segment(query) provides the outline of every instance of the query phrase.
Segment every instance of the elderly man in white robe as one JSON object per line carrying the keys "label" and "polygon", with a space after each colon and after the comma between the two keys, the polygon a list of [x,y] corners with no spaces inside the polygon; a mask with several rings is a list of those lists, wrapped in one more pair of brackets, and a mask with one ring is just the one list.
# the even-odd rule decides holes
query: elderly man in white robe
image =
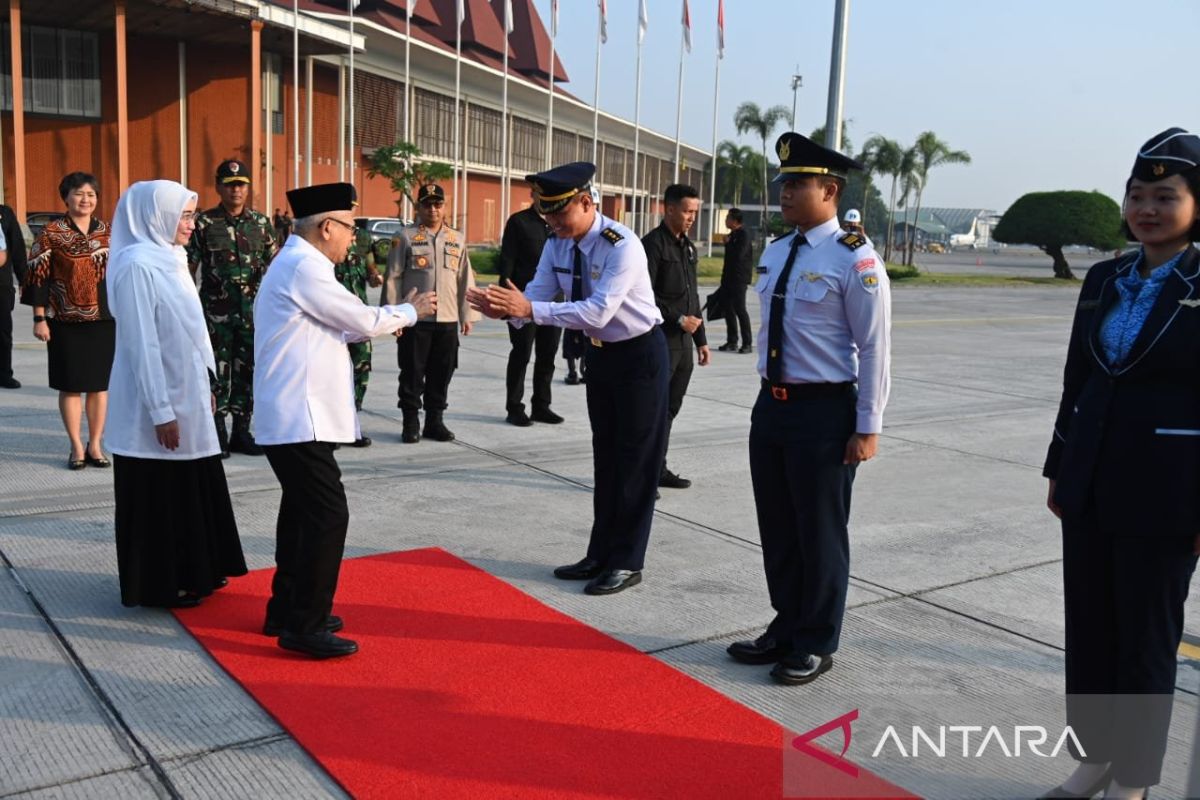
{"label": "elderly man in white robe", "polygon": [[347,656],[357,652],[357,642],[336,635],[344,621],[331,613],[349,520],[347,500],[333,452],[335,444],[355,442],[361,435],[354,403],[352,364],[345,344],[399,331],[436,310],[436,293],[410,293],[404,304],[370,307],[340,285],[334,276],[333,265],[344,260],[357,232],[353,219],[357,193],[350,183],[335,183],[302,188],[286,193],[295,218],[294,231],[272,263],[261,284],[254,306],[255,331],[254,420],[257,443],[262,446],[283,490],[277,522],[276,566],[263,634],[277,637],[280,647],[316,658]]}

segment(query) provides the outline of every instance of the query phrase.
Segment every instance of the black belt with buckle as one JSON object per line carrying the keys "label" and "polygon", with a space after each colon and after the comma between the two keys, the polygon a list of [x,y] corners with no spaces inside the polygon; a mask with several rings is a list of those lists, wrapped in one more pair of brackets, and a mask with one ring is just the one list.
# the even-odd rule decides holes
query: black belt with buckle
{"label": "black belt with buckle", "polygon": [[786,401],[805,397],[834,395],[847,393],[852,390],[855,384],[851,382],[831,382],[788,384],[773,384],[766,379],[762,379],[761,384],[762,388],[768,391],[773,398],[778,401]]}
{"label": "black belt with buckle", "polygon": [[626,340],[611,342],[603,341],[593,337],[588,337],[589,344],[593,347],[609,351],[613,349],[620,349],[626,346],[631,345],[653,335],[656,327],[653,327],[645,333]]}

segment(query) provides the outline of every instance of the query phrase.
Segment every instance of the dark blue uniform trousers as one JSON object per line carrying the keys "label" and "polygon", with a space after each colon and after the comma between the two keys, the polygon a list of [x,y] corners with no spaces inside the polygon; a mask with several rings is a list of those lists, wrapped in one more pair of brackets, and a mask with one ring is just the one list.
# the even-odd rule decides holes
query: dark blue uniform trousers
{"label": "dark blue uniform trousers", "polygon": [[1126,787],[1157,785],[1166,747],[1176,679],[1176,655],[1184,626],[1184,607],[1197,558],[1192,553],[1193,537],[1130,536],[1108,529],[1097,518],[1093,506],[1077,519],[1063,519],[1063,573],[1064,577],[1067,719],[1087,756],[1072,750],[1077,759],[1090,763],[1112,762],[1114,779]]}
{"label": "dark blue uniform trousers", "polygon": [[593,440],[594,478],[594,519],[587,554],[609,569],[642,570],[651,527],[659,476],[666,445],[669,368],[667,345],[661,329],[657,326],[648,333],[625,342],[606,343],[601,347],[589,346],[585,355],[587,374],[586,395]]}
{"label": "dark blue uniform trousers", "polygon": [[766,388],[761,391],[753,411],[749,445],[750,465],[769,596],[776,615],[766,632],[797,654],[830,654],[837,650],[845,607],[849,574],[848,522],[855,467],[843,465],[846,443],[854,432],[856,392],[852,384],[815,384],[790,388],[788,400],[776,400]]}

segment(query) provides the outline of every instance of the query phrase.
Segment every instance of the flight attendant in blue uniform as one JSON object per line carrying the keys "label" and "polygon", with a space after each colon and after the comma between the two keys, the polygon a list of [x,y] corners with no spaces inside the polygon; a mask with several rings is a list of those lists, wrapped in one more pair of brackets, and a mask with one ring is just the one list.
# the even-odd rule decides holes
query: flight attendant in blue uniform
{"label": "flight attendant in blue uniform", "polygon": [[791,131],[778,138],[780,201],[783,218],[797,229],[771,243],[761,256],[756,290],[761,304],[758,369],[763,383],[753,411],[749,444],[751,473],[768,588],[775,617],[759,639],[733,643],[727,650],[736,661],[752,664],[774,663],[772,678],[783,684],[805,684],[829,670],[839,642],[849,579],[848,521],[852,486],[858,464],[874,457],[889,389],[890,335],[890,293],[884,263],[862,235],[842,231],[836,213],[849,171],[862,165]]}
{"label": "flight attendant in blue uniform", "polygon": [[1200,237],[1200,137],[1173,127],[1149,140],[1139,151],[1126,187],[1123,209],[1126,232],[1142,244],[1137,251],[1092,266],[1084,280],[1074,318],[1065,368],[1063,393],[1043,473],[1049,480],[1048,507],[1062,520],[1067,717],[1086,755],[1073,751],[1081,766],[1047,797],[1090,797],[1104,789],[1107,797],[1141,797],[1160,780],[1176,680],[1176,655],[1184,626],[1184,606],[1195,564],[1200,531],[1200,255],[1192,243]]}
{"label": "flight attendant in blue uniform", "polygon": [[[556,577],[566,580],[589,580],[584,592],[597,595],[616,593],[639,583],[651,526],[660,469],[666,446],[668,390],[668,352],[642,246],[634,232],[600,213],[589,191],[596,166],[586,162],[576,162],[525,177],[534,187],[539,210],[555,234],[547,241],[533,278],[522,292],[510,283],[467,292],[472,306],[492,318],[506,318],[513,327],[531,321],[583,332],[589,342],[585,353],[587,406],[593,435],[594,467],[594,520],[586,556],[579,562],[554,569]],[[560,293],[570,301],[553,302]]]}

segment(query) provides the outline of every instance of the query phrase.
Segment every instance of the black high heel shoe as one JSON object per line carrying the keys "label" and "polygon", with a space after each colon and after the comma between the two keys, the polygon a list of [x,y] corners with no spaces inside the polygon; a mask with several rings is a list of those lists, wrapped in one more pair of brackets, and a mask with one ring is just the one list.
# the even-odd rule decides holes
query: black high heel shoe
{"label": "black high heel shoe", "polygon": [[1112,769],[1110,767],[1090,786],[1081,794],[1072,793],[1065,790],[1061,784],[1045,793],[1041,798],[1091,798],[1106,789],[1111,781],[1112,777]]}

